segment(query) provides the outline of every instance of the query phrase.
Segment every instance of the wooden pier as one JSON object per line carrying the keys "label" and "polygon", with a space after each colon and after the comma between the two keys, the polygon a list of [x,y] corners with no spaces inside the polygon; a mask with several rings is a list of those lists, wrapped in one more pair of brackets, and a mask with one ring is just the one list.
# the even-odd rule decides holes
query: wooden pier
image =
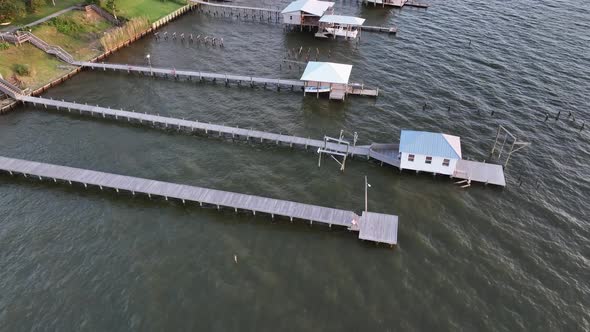
{"label": "wooden pier", "polygon": [[389,6],[387,7],[401,8],[405,6],[411,7],[422,8],[426,9],[430,6],[426,3],[423,3],[412,0],[361,0],[366,5],[371,5],[375,7],[379,6],[382,7]]}
{"label": "wooden pier", "polygon": [[391,27],[371,26],[364,26],[364,25],[359,28],[363,31],[378,32],[383,32],[391,34],[396,34],[397,32],[397,27]]}
{"label": "wooden pier", "polygon": [[326,224],[331,227],[332,225],[343,226],[350,230],[359,232],[359,238],[375,242],[393,245],[397,244],[398,216],[373,213],[364,213],[360,216],[350,211],[263,197],[159,181],[70,167],[42,163],[4,157],[0,157],[0,170],[12,175],[21,174],[25,176],[55,182],[66,182],[70,184],[80,184],[87,188],[92,185],[102,190],[111,189],[117,192],[126,191],[133,195],[140,194],[162,197],[166,200],[171,198],[190,203],[212,206],[218,209],[229,208],[236,212],[243,211],[269,214],[273,218],[277,216],[288,218],[292,221],[295,219]]}
{"label": "wooden pier", "polygon": [[233,127],[202,122],[161,116],[144,113],[125,111],[84,104],[75,103],[44,98],[20,95],[17,99],[35,106],[52,107],[60,111],[75,112],[82,114],[113,119],[121,121],[131,122],[131,120],[144,124],[194,132],[200,132],[209,135],[221,137],[228,137],[234,139],[243,139],[253,142],[281,144],[291,147],[302,147],[306,149],[311,148],[315,149],[322,148],[327,148],[337,152],[344,153],[348,152],[351,156],[359,156],[370,157],[371,147],[366,145],[360,146],[348,146],[341,144],[331,143],[325,144],[324,140],[320,140],[268,132],[244,128]]}
{"label": "wooden pier", "polygon": [[189,80],[205,80],[205,79],[227,83],[249,84],[253,86],[257,84],[266,85],[270,84],[279,87],[288,87],[292,88],[299,87],[303,88],[304,84],[302,81],[290,79],[272,78],[266,78],[240,75],[215,73],[196,71],[180,70],[165,68],[161,68],[120,64],[99,63],[91,62],[82,62],[76,61],[71,64],[93,69],[106,71],[108,70],[131,73],[138,73],[144,75],[177,78],[183,78]]}
{"label": "wooden pier", "polygon": [[[293,89],[297,88],[303,91],[305,83],[301,80],[274,78],[267,78],[247,76],[196,71],[181,70],[130,65],[74,61],[71,64],[92,69],[105,71],[109,70],[130,73],[137,73],[142,75],[164,77],[169,77],[177,79],[196,80],[202,81],[207,80],[224,83],[228,85],[232,83],[240,85],[249,85],[253,87],[257,85],[261,85],[265,86],[270,85],[275,86],[279,91],[281,87]],[[356,83],[350,83],[346,93],[352,95],[368,97],[377,97],[379,89],[365,89],[364,85]]]}

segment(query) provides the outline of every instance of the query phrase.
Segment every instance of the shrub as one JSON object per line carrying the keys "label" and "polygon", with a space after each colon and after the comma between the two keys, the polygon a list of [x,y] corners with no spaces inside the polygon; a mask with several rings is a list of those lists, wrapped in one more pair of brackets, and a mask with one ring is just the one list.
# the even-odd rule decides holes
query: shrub
{"label": "shrub", "polygon": [[0,23],[8,21],[22,17],[25,13],[25,8],[24,3],[20,1],[10,0],[0,0]]}
{"label": "shrub", "polygon": [[55,27],[57,31],[64,34],[71,35],[81,31],[85,28],[82,25],[71,18],[63,17],[57,17],[52,19],[49,24]]}
{"label": "shrub", "polygon": [[0,42],[0,50],[7,50],[10,46],[10,44],[6,42]]}
{"label": "shrub", "polygon": [[144,17],[136,17],[127,22],[125,25],[112,30],[103,36],[100,41],[105,51],[109,51],[114,49],[118,46],[127,41],[138,34],[150,28],[149,20]]}
{"label": "shrub", "polygon": [[30,12],[36,12],[42,7],[47,4],[46,0],[26,0],[27,8]]}
{"label": "shrub", "polygon": [[31,73],[30,72],[28,65],[22,64],[15,64],[13,67],[14,70],[18,75],[23,76],[27,76]]}

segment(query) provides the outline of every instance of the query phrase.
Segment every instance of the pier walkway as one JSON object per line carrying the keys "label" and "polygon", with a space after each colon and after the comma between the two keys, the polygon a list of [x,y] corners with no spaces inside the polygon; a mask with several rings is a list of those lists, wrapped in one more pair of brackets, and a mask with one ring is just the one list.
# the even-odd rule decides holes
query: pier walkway
{"label": "pier walkway", "polygon": [[412,7],[423,8],[425,9],[429,7],[429,4],[425,3],[421,3],[413,0],[362,0],[363,4],[367,5],[378,6],[385,7],[383,6],[388,6],[397,8],[401,8],[405,6]]}
{"label": "pier walkway", "polygon": [[87,62],[73,61],[71,64],[97,70],[110,70],[130,73],[132,72],[152,76],[158,76],[178,78],[184,78],[190,80],[195,79],[202,80],[207,79],[229,83],[234,82],[254,85],[255,84],[272,84],[278,87],[283,86],[294,88],[299,87],[303,88],[304,82],[292,79],[270,78],[266,78],[247,76],[228,74],[224,74],[196,71],[181,70],[131,65],[103,63]]}
{"label": "pier walkway", "polygon": [[172,198],[180,200],[184,203],[189,202],[198,203],[201,207],[205,204],[219,208],[224,207],[234,209],[236,213],[240,210],[270,214],[274,219],[274,215],[288,218],[292,221],[298,219],[326,224],[330,226],[335,225],[342,226],[354,231],[359,231],[359,238],[381,243],[393,245],[397,243],[398,216],[392,215],[380,214],[369,212],[359,216],[352,211],[343,210],[257,196],[191,186],[89,170],[10,158],[0,157],[0,170],[12,174],[22,174],[26,177],[32,176],[42,180],[46,179],[55,182],[64,181],[70,184],[75,183],[83,184],[86,189],[89,185],[98,187],[102,190],[109,187],[117,192],[123,190],[134,194],[139,193],[162,197],[166,199]]}
{"label": "pier walkway", "polygon": [[[86,62],[73,61],[71,64],[96,70],[101,70],[105,71],[109,70],[130,73],[138,73],[142,75],[166,77],[172,77],[176,79],[197,80],[201,81],[206,79],[223,82],[226,84],[235,83],[239,85],[244,84],[249,84],[252,88],[256,85],[271,85],[276,86],[279,90],[283,87],[294,89],[297,88],[303,91],[305,85],[304,81],[292,79],[270,78],[255,77],[231,74],[225,74],[196,71],[180,70],[165,68],[160,68],[121,64]],[[349,83],[346,92],[349,95],[368,97],[378,97],[379,93],[379,89],[364,88],[364,84],[353,83]]]}
{"label": "pier walkway", "polygon": [[42,105],[46,108],[53,107],[58,110],[71,112],[77,111],[81,114],[96,116],[129,122],[132,120],[147,124],[164,126],[166,128],[171,128],[187,130],[192,132],[196,131],[200,131],[206,134],[248,140],[254,142],[264,142],[287,145],[291,147],[296,146],[307,148],[325,148],[342,153],[347,153],[353,156],[359,156],[370,157],[371,150],[371,146],[347,146],[342,144],[332,143],[326,143],[322,140],[280,134],[250,129],[226,126],[190,120],[179,119],[157,115],[119,110],[77,103],[30,96],[18,95],[17,99],[35,106]]}

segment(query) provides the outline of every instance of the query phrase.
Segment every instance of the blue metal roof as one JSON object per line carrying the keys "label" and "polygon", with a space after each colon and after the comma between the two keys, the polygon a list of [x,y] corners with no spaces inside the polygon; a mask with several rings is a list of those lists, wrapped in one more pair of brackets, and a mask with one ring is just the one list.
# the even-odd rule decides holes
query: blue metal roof
{"label": "blue metal roof", "polygon": [[[400,145],[399,151],[401,152],[453,159],[461,159],[461,153],[459,139],[458,137],[437,133],[407,130],[401,130]],[[454,142],[450,142],[448,138],[452,138]],[[456,143],[454,147],[452,143]]]}

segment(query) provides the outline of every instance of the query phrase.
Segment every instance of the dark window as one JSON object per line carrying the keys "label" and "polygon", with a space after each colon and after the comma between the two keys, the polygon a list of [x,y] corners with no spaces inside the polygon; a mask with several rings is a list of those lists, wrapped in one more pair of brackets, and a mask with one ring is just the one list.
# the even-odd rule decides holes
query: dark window
{"label": "dark window", "polygon": [[448,159],[444,159],[442,163],[443,166],[447,166],[447,168],[450,164],[450,160]]}
{"label": "dark window", "polygon": [[408,157],[408,161],[413,162],[415,157],[415,155],[413,154],[409,154]]}
{"label": "dark window", "polygon": [[290,16],[290,20],[292,20],[292,16]]}
{"label": "dark window", "polygon": [[427,155],[425,162],[427,164],[431,164],[432,162],[432,157],[428,156]]}

